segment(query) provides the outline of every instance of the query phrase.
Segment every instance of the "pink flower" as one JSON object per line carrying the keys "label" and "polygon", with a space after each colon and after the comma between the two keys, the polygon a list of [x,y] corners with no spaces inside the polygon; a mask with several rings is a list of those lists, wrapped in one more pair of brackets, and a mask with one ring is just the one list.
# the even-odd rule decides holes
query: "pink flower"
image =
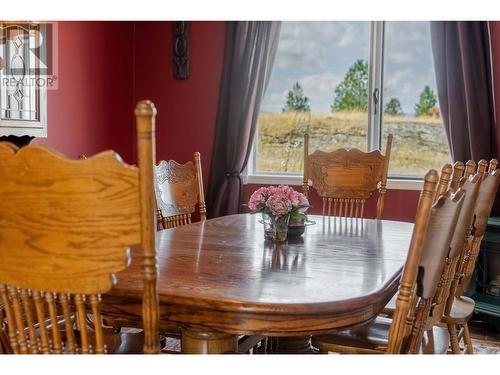
{"label": "pink flower", "polygon": [[309,207],[310,205],[307,197],[303,194],[302,193],[298,193],[299,195],[299,206],[304,207]]}
{"label": "pink flower", "polygon": [[292,191],[289,195],[290,201],[291,199],[292,205],[297,208],[300,202],[300,193],[296,192],[297,191]]}
{"label": "pink flower", "polygon": [[269,197],[265,205],[271,210],[272,214],[278,218],[291,212],[292,208],[292,204],[289,198],[282,192],[277,192]]}
{"label": "pink flower", "polygon": [[270,213],[278,218],[293,211],[297,211],[303,213],[308,209],[309,203],[307,199],[303,194],[295,191],[292,187],[285,185],[262,187],[255,191],[251,196],[248,203],[249,208],[253,212],[259,212],[268,209],[272,212]]}
{"label": "pink flower", "polygon": [[264,187],[260,188],[254,192],[250,198],[248,205],[251,211],[256,212],[257,212],[263,209],[264,207],[269,194],[268,188]]}

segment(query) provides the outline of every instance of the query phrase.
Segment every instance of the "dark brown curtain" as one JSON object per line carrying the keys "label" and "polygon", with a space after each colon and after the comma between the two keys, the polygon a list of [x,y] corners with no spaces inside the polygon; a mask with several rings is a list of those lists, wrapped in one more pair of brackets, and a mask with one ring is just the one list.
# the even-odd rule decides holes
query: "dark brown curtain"
{"label": "dark brown curtain", "polygon": [[459,160],[465,162],[470,159],[477,161],[481,159],[489,160],[497,156],[493,88],[491,65],[489,29],[487,22],[447,21],[436,21],[431,23],[431,33],[432,47],[440,108],[453,161]]}
{"label": "dark brown curtain", "polygon": [[210,179],[208,189],[208,210],[209,218],[238,213],[240,209],[243,184],[241,174],[247,164],[255,133],[260,104],[266,90],[275,56],[281,27],[280,22],[252,22],[228,22],[226,28],[225,55],[218,110],[215,139],[210,172]]}

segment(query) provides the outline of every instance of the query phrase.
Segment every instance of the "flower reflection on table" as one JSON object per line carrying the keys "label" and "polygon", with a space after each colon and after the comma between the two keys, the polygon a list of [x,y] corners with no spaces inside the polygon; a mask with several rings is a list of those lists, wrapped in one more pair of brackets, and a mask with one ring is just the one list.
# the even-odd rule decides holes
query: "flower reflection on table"
{"label": "flower reflection on table", "polygon": [[285,243],[279,243],[268,240],[264,241],[263,264],[263,270],[270,271],[275,271],[297,273],[303,272],[305,268],[305,262],[306,258],[305,253],[305,249],[301,246],[304,242],[303,237],[297,237],[291,238]]}

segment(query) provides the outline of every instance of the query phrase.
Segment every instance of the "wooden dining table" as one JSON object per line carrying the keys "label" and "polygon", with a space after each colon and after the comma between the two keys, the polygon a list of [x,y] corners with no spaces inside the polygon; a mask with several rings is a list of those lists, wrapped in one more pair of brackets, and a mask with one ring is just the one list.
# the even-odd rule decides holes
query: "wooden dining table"
{"label": "wooden dining table", "polygon": [[[157,286],[160,308],[160,326],[180,326],[182,334],[182,351],[192,353],[214,353],[237,350],[238,335],[308,338],[312,335],[367,323],[374,319],[396,292],[412,234],[413,224],[396,221],[315,216],[308,216],[314,224],[306,226],[303,236],[289,238],[286,243],[274,243],[264,239],[263,225],[259,221],[260,215],[241,214],[222,217],[157,232],[158,281]],[[131,317],[141,317],[142,279],[139,249],[132,249],[132,263],[127,270],[117,275],[118,282],[112,292],[103,296],[103,314]]]}

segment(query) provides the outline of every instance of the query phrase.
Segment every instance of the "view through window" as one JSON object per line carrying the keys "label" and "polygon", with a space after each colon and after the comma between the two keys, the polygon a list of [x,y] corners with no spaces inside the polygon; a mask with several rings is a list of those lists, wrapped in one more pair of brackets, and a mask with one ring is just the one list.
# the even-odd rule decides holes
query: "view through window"
{"label": "view through window", "polygon": [[[261,106],[254,152],[253,174],[301,174],[303,170],[303,134],[308,131],[310,138],[310,154],[316,150],[331,151],[338,148],[357,148],[365,151],[370,148],[369,126],[379,145],[385,146],[386,135],[390,132],[394,135],[393,150],[390,163],[390,175],[420,177],[430,168],[439,168],[449,160],[449,152],[438,107],[431,51],[429,22],[389,22],[381,23],[385,32],[374,33],[373,22],[283,22],[277,54],[269,86]],[[385,51],[376,62],[377,51],[385,42]]]}
{"label": "view through window", "polygon": [[431,168],[439,169],[450,159],[448,146],[438,105],[430,39],[430,27],[429,22],[385,22],[385,47],[383,85],[383,124],[384,144],[388,133],[392,133],[394,137],[389,173],[393,175],[415,175],[422,176]]}

